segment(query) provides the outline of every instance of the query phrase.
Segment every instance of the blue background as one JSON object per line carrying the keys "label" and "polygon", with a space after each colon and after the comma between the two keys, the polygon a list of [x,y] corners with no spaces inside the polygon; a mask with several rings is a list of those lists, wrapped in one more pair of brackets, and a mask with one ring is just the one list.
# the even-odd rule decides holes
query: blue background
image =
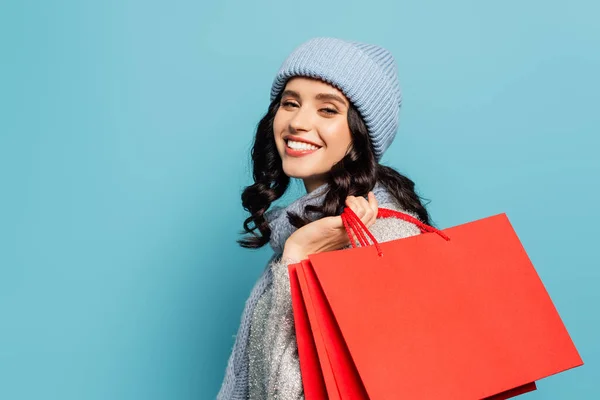
{"label": "blue background", "polygon": [[600,304],[598,246],[599,208],[600,46],[599,3],[591,0],[483,2],[472,0],[280,2],[270,1],[103,1],[3,1],[0,10],[0,399],[213,399],[221,381],[245,299],[268,258],[270,250],[248,251],[235,245],[244,215],[239,199],[242,187],[250,181],[248,154],[256,124],[266,110],[271,81],[281,62],[293,48],[312,36],[327,35],[380,44],[390,49],[397,58],[404,97],[399,136],[383,160],[415,180],[438,226],[447,227],[497,213],[507,212],[587,365],[540,381],[538,392],[522,396],[529,399],[598,399]]}

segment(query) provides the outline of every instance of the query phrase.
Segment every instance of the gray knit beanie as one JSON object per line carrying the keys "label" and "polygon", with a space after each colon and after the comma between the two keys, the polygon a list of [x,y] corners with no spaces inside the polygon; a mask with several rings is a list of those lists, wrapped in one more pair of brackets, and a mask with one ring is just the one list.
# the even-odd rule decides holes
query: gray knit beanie
{"label": "gray knit beanie", "polygon": [[283,63],[273,82],[271,90],[271,100],[272,102],[283,89],[288,79],[295,76],[303,76],[317,78],[331,84],[341,90],[358,110],[366,124],[374,147],[375,157],[379,160],[394,138],[397,130],[401,96],[395,60],[389,51],[379,46],[324,37],[311,39],[297,47]]}

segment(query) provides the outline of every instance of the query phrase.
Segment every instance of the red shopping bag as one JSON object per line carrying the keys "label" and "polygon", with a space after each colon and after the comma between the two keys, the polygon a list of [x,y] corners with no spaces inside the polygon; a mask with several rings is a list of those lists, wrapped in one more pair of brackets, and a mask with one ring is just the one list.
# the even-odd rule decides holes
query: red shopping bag
{"label": "red shopping bag", "polygon": [[[439,231],[407,215],[388,210],[380,210],[379,217],[396,217],[415,222],[425,234],[379,244],[351,211],[346,209],[342,217],[351,238],[355,236],[363,247],[316,254],[289,268],[301,371],[307,400],[318,399],[505,399],[536,389],[534,381],[583,364],[551,300],[505,214],[498,215]],[[369,237],[374,244],[367,247]]]}

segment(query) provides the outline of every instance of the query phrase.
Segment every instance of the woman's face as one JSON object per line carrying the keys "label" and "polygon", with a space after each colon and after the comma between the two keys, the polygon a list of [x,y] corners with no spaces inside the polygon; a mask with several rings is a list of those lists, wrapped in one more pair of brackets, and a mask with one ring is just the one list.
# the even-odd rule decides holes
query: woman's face
{"label": "woman's face", "polygon": [[274,135],[277,148],[282,161],[284,171],[286,175],[295,178],[303,179],[306,189],[310,192],[326,182],[326,176],[334,164],[338,162],[345,156],[351,145],[351,135],[347,120],[349,102],[340,90],[320,80],[302,77],[296,77],[289,80],[284,89],[280,105],[274,120]]}

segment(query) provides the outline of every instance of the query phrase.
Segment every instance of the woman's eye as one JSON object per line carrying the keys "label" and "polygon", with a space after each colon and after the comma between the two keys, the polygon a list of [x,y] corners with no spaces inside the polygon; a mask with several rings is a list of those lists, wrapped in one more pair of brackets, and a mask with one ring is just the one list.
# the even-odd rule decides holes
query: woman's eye
{"label": "woman's eye", "polygon": [[285,107],[293,107],[297,106],[296,103],[289,101],[285,101],[281,104]]}
{"label": "woman's eye", "polygon": [[320,110],[326,113],[326,114],[333,115],[338,113],[337,110],[330,108],[323,108]]}

